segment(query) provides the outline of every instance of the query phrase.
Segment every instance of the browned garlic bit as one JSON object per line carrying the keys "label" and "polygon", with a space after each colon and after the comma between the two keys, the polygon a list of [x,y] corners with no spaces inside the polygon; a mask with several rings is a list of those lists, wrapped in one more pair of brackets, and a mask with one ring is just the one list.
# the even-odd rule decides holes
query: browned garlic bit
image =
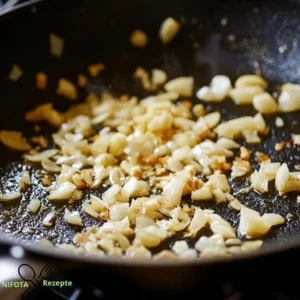
{"label": "browned garlic bit", "polygon": [[91,77],[97,77],[97,76],[101,71],[105,69],[105,65],[101,63],[96,63],[98,64],[93,64],[88,66],[88,70]]}
{"label": "browned garlic bit", "polygon": [[279,143],[276,143],[275,146],[275,150],[277,151],[281,151],[285,148],[286,144],[287,143],[283,141]]}
{"label": "browned garlic bit", "polygon": [[130,37],[130,43],[135,47],[141,48],[146,46],[148,41],[148,38],[146,34],[142,31],[138,29],[137,29],[133,31]]}
{"label": "browned garlic bit", "polygon": [[47,227],[52,227],[54,225],[55,219],[55,211],[51,211],[53,212],[48,213],[43,220],[43,225]]}
{"label": "browned garlic bit", "polygon": [[46,74],[42,72],[38,72],[36,76],[36,85],[38,89],[45,89],[47,86],[47,76]]}
{"label": "browned garlic bit", "polygon": [[79,74],[77,79],[77,83],[79,87],[85,87],[87,85],[88,81],[87,77],[85,75],[81,74]]}

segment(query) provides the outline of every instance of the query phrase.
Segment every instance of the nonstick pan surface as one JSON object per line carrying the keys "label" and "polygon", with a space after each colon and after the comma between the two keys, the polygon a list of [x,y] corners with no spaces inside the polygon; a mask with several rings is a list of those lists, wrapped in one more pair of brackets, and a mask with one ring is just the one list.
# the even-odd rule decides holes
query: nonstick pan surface
{"label": "nonstick pan surface", "polygon": [[[150,70],[155,67],[164,69],[170,78],[185,75],[194,76],[197,88],[209,83],[215,74],[227,74],[234,80],[240,75],[259,71],[271,84],[270,91],[276,91],[279,83],[290,82],[299,83],[300,58],[299,54],[300,22],[298,15],[300,5],[295,1],[173,1],[125,1],[113,1],[107,2],[87,0],[61,3],[51,1],[37,5],[37,13],[32,13],[30,7],[2,16],[0,30],[3,43],[0,50],[0,94],[1,100],[0,129],[20,130],[29,136],[33,134],[33,125],[24,122],[24,113],[41,103],[53,102],[56,109],[66,109],[71,103],[55,94],[58,79],[62,76],[75,82],[79,73],[87,73],[87,66],[92,63],[102,62],[107,66],[98,78],[91,80],[85,90],[79,91],[83,100],[86,93],[108,91],[118,95],[125,93],[141,97],[148,96],[131,76],[138,65]],[[27,244],[45,237],[56,243],[71,243],[76,229],[64,223],[63,216],[64,208],[70,205],[49,202],[40,182],[35,180],[20,202],[12,204],[0,204],[0,231],[5,234],[4,240],[15,239]],[[262,213],[279,213],[285,218],[287,224],[271,230],[265,241],[265,248],[275,250],[289,243],[291,237],[300,233],[300,213],[296,192],[280,198],[275,191],[263,196],[252,190],[246,195],[239,192],[242,187],[249,187],[249,182],[244,179],[230,181],[234,195],[245,205]],[[300,161],[300,146],[293,146],[280,152],[275,151],[275,143],[283,141],[290,141],[292,133],[300,133],[300,113],[280,115],[286,125],[282,128],[275,127],[275,117],[265,117],[271,132],[259,145],[251,146],[241,143],[254,151],[261,151],[271,156],[272,161],[287,162],[291,171]],[[21,172],[24,165],[20,154],[1,146],[0,189],[11,188],[18,184]],[[250,106],[236,107],[232,101],[228,100],[221,104],[204,104],[208,112],[221,111],[223,121],[245,115],[255,115],[255,110]],[[169,46],[162,45],[157,36],[159,25],[169,15],[183,22],[182,31]],[[41,223],[49,210],[33,215],[26,210],[29,200],[38,197],[49,209],[54,208],[60,213],[53,228],[47,230]],[[203,208],[211,208],[237,228],[239,221],[239,214],[224,205],[209,203],[192,203]],[[134,28],[140,28],[149,34],[149,45],[144,49],[133,49],[127,39]],[[65,39],[65,49],[62,59],[49,55],[49,33],[55,33]],[[35,89],[35,74],[40,71],[47,73],[49,79],[48,88],[44,91]],[[14,62],[24,70],[24,76],[15,84],[6,78]],[[86,228],[102,222],[82,213],[80,201],[70,206],[80,211]],[[153,252],[171,247],[175,240],[181,240],[183,236],[174,236]],[[50,136],[52,129],[42,123],[42,132]],[[100,196],[104,188],[91,192]],[[204,232],[200,232],[198,238],[188,242],[193,245]],[[90,191],[85,191],[85,199],[89,198]],[[31,172],[36,173],[41,171],[32,167]],[[200,103],[195,97],[192,103]]]}

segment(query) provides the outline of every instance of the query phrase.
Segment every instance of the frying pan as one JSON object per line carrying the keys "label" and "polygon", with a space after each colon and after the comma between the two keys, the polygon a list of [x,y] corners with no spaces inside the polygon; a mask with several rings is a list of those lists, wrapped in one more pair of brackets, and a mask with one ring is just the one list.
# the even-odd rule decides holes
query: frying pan
{"label": "frying pan", "polygon": [[[259,71],[271,84],[270,91],[276,91],[277,84],[285,82],[299,83],[300,55],[300,20],[298,16],[300,9],[300,2],[291,0],[281,1],[215,1],[183,1],[177,0],[153,1],[116,1],[77,0],[73,1],[46,1],[33,3],[38,12],[32,13],[32,5],[25,5],[0,17],[0,32],[2,40],[0,51],[0,94],[1,98],[0,129],[21,130],[27,136],[34,134],[33,125],[24,122],[24,113],[42,103],[53,102],[56,109],[65,110],[71,103],[55,94],[57,82],[61,76],[76,82],[78,73],[86,73],[88,64],[102,62],[107,66],[98,78],[91,80],[85,90],[80,90],[81,99],[89,92],[99,93],[106,91],[119,95],[125,93],[142,97],[148,95],[132,77],[133,72],[138,65],[150,70],[154,67],[165,69],[169,78],[185,75],[194,76],[196,88],[208,84],[215,74],[227,74],[234,80],[240,75]],[[42,203],[61,212],[68,204],[47,203],[46,194],[36,181],[19,203],[9,204],[0,203],[0,220],[1,242],[18,263],[29,260],[39,266],[49,261],[59,270],[72,270],[73,282],[79,282],[88,275],[89,284],[95,283],[108,290],[115,290],[116,283],[123,283],[125,293],[131,288],[145,291],[146,289],[170,293],[186,292],[197,288],[203,292],[208,289],[208,283],[239,285],[251,285],[252,280],[263,280],[273,272],[280,270],[287,272],[290,265],[297,266],[300,240],[297,236],[300,232],[300,210],[296,200],[297,194],[292,193],[283,198],[273,191],[263,196],[252,190],[247,195],[238,193],[240,188],[249,186],[249,181],[244,178],[240,180],[230,180],[234,195],[245,205],[262,213],[274,212],[282,215],[286,220],[286,224],[272,230],[268,235],[261,251],[231,258],[218,258],[196,261],[131,261],[113,257],[78,256],[61,250],[39,248],[31,243],[45,236],[55,243],[70,243],[77,229],[65,224],[62,215],[58,216],[54,228],[46,229],[41,223],[47,211],[33,215],[26,210],[30,197],[40,199]],[[254,147],[247,145],[253,152],[261,151],[270,155],[273,161],[287,162],[291,171],[300,162],[299,145],[277,152],[274,147],[276,142],[290,140],[292,133],[300,133],[300,113],[280,115],[286,125],[280,129],[275,126],[275,117],[265,117],[271,132],[260,144]],[[23,164],[20,154],[1,146],[0,189],[17,184]],[[221,111],[222,121],[245,115],[254,115],[256,111],[250,106],[236,106],[228,100],[221,104],[204,104],[208,111]],[[162,45],[157,36],[158,29],[162,21],[170,15],[184,24],[180,33],[169,46]],[[204,208],[211,208],[237,228],[240,215],[224,205],[209,203],[193,203]],[[143,30],[149,35],[149,43],[145,49],[134,49],[128,42],[129,35],[135,27]],[[49,55],[49,33],[57,34],[65,39],[64,57],[58,58]],[[35,88],[35,75],[41,71],[47,73],[49,80],[47,90],[41,91]],[[8,81],[8,74],[14,62],[23,69],[24,74],[17,83]],[[82,213],[85,228],[102,222]],[[157,252],[164,248],[170,249],[175,240],[184,238],[176,236],[152,251]],[[49,135],[54,130],[42,123],[42,132]],[[81,201],[72,205],[72,209],[81,210]],[[198,235],[195,240],[189,241],[191,246],[199,239]],[[11,261],[12,257],[7,254],[4,259]],[[99,195],[103,192],[101,188],[94,193]],[[89,198],[89,192],[85,190],[85,198]],[[258,167],[253,156],[254,169]],[[210,290],[211,295],[219,290]],[[193,103],[199,103],[198,99],[193,99]]]}

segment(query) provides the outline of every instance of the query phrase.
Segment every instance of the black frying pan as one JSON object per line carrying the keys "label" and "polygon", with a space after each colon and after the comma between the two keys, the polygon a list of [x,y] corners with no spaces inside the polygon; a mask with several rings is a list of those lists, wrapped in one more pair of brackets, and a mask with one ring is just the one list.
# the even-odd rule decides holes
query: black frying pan
{"label": "black frying pan", "polygon": [[[117,94],[127,93],[143,97],[147,95],[132,77],[134,69],[140,65],[147,69],[158,67],[166,70],[170,79],[184,74],[194,76],[197,88],[208,84],[214,74],[229,74],[233,80],[240,75],[255,72],[258,68],[271,84],[271,90],[275,92],[277,83],[290,82],[299,83],[300,57],[299,53],[300,21],[298,15],[300,8],[298,1],[178,1],[98,1],[87,0],[83,1],[49,1],[37,4],[37,13],[32,13],[31,7],[27,6],[2,16],[0,20],[1,47],[0,52],[0,94],[1,98],[0,129],[21,130],[30,136],[33,132],[33,125],[24,122],[24,112],[44,102],[53,102],[57,109],[66,109],[70,103],[55,93],[58,78],[65,77],[75,82],[78,73],[86,73],[88,64],[102,62],[107,66],[99,78],[91,80],[85,90],[79,90],[82,98],[89,92],[108,91]],[[105,258],[77,257],[67,253],[33,247],[30,243],[43,237],[51,239],[54,243],[71,242],[76,229],[65,224],[62,215],[58,217],[54,227],[50,229],[43,228],[42,220],[47,212],[31,215],[26,210],[30,194],[40,199],[48,206],[62,212],[67,204],[48,203],[46,196],[39,184],[34,184],[19,204],[0,204],[0,227],[2,243],[10,246],[19,244],[26,249],[27,256],[50,261],[58,268],[79,269],[72,273],[75,282],[88,272],[90,281],[99,283],[99,276],[105,274],[101,286],[109,289],[119,279],[128,286],[165,290],[169,292],[199,287],[204,291],[209,280],[224,282],[224,278],[234,284],[242,283],[243,274],[255,274],[255,278],[263,278],[272,270],[287,267],[292,258],[295,265],[300,239],[296,238],[300,231],[300,212],[295,193],[283,198],[272,192],[265,196],[252,191],[247,195],[238,194],[238,189],[249,186],[247,179],[231,180],[233,192],[243,204],[262,213],[273,212],[281,214],[286,220],[286,224],[272,230],[266,239],[263,249],[259,252],[238,257],[188,262],[171,262],[161,261],[139,262],[110,257]],[[292,171],[294,164],[300,164],[299,147],[286,148],[281,152],[274,151],[275,142],[291,139],[290,133],[300,133],[300,113],[282,115],[286,127],[276,129],[274,117],[266,117],[271,132],[268,138],[264,138],[263,143],[249,149],[264,152],[270,155],[273,161],[287,162]],[[10,183],[17,182],[23,164],[20,154],[1,147],[0,190]],[[169,46],[163,46],[157,37],[158,27],[168,15],[184,22],[181,32]],[[244,115],[255,115],[254,109],[249,106],[237,107],[230,101],[220,104],[205,104],[207,111],[220,110],[223,120]],[[144,49],[133,49],[127,39],[134,28],[140,28],[149,34],[149,45]],[[64,38],[66,44],[63,57],[58,59],[49,54],[49,33],[54,33]],[[240,216],[225,205],[200,204],[202,208],[212,208],[237,228]],[[35,74],[40,71],[47,72],[50,82],[45,92],[35,89]],[[7,76],[14,62],[24,70],[24,76],[16,83],[9,82]],[[100,223],[83,213],[85,228]],[[174,237],[155,251],[171,247]],[[48,134],[54,130],[42,124],[43,133]],[[223,18],[229,19],[226,26],[220,25]],[[81,201],[71,207],[81,210]],[[34,229],[34,233],[26,233],[26,228]],[[96,192],[100,195],[104,191],[100,189]],[[233,42],[229,35],[235,35]],[[89,198],[89,191],[84,194]],[[288,218],[289,213],[294,216]]]}

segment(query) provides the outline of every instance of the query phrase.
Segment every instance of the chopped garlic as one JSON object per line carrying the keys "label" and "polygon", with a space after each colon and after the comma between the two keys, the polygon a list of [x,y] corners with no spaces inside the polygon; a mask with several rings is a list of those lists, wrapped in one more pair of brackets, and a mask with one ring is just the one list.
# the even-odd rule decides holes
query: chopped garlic
{"label": "chopped garlic", "polygon": [[219,234],[225,239],[237,237],[235,231],[229,223],[218,215],[216,214],[211,214],[209,217],[210,228],[214,234]]}
{"label": "chopped garlic", "polygon": [[0,202],[7,202],[16,200],[21,198],[22,196],[20,192],[16,192],[12,191],[14,192],[8,192],[5,194],[1,194],[0,197]]}
{"label": "chopped garlic", "polygon": [[207,184],[211,184],[214,188],[218,188],[221,189],[222,192],[226,193],[230,192],[230,188],[227,177],[223,174],[214,174],[209,176],[208,175],[209,182],[208,180]]}
{"label": "chopped garlic", "polygon": [[52,33],[49,35],[50,51],[50,52],[53,56],[60,57],[62,56],[64,48],[64,40],[60,37]]}
{"label": "chopped garlic", "polygon": [[214,236],[208,237],[202,236],[198,241],[195,246],[195,250],[196,249],[201,252],[203,252],[207,249],[218,248],[218,249],[223,248],[225,247],[224,242],[223,236],[219,234],[215,234]]}
{"label": "chopped garlic", "polygon": [[235,87],[238,88],[252,86],[259,86],[265,89],[268,87],[268,83],[260,76],[256,75],[243,75],[238,78],[235,83]]}
{"label": "chopped garlic", "polygon": [[284,221],[283,217],[277,214],[274,214],[270,213],[268,214],[264,214],[262,217],[264,220],[270,224],[270,226],[274,226],[283,224],[284,222]]}
{"label": "chopped garlic", "polygon": [[231,201],[230,202],[229,204],[231,208],[237,211],[240,211],[241,210],[241,206],[242,206],[238,199],[235,199]]}
{"label": "chopped garlic", "polygon": [[206,86],[201,88],[197,93],[196,95],[199,99],[210,102],[221,102],[225,99],[232,88],[231,83],[229,77],[222,75],[218,75],[213,78],[211,83],[209,87]]}
{"label": "chopped garlic", "polygon": [[23,74],[23,70],[18,66],[19,65],[13,64],[12,68],[8,76],[8,77],[10,80],[15,82],[18,81]]}
{"label": "chopped garlic", "polygon": [[83,206],[83,210],[84,212],[92,217],[97,219],[99,217],[99,213],[93,209],[92,205],[88,203],[84,203]]}
{"label": "chopped garlic", "polygon": [[[237,143],[234,139],[244,138],[247,143],[259,143],[269,131],[262,114],[275,110],[273,97],[265,92],[267,85],[264,79],[256,75],[244,76],[238,79],[233,90],[228,76],[214,76],[210,85],[201,90],[203,100],[222,101],[229,95],[234,96],[237,103],[253,103],[260,113],[231,120],[224,121],[222,111],[206,113],[204,106],[200,104],[193,106],[191,101],[182,97],[193,97],[194,81],[192,77],[179,77],[167,82],[167,74],[162,70],[153,68],[150,74],[139,66],[133,76],[140,79],[145,90],[152,94],[143,99],[125,94],[119,97],[105,92],[100,95],[89,94],[86,100],[64,112],[57,112],[50,103],[43,104],[26,114],[25,119],[32,122],[46,121],[59,129],[53,136],[56,149],[43,150],[31,149],[19,132],[16,137],[17,142],[9,135],[4,143],[1,131],[0,138],[4,144],[13,141],[28,148],[24,157],[28,162],[42,165],[41,173],[31,179],[44,183],[49,200],[67,200],[71,203],[83,198],[85,189],[105,190],[99,198],[93,195],[81,205],[83,212],[95,219],[96,225],[75,234],[76,246],[64,245],[61,249],[70,249],[95,255],[111,255],[150,259],[197,259],[199,250],[201,258],[216,256],[229,256],[255,251],[261,247],[262,240],[241,242],[231,224],[212,210],[202,209],[185,202],[183,196],[195,201],[213,200],[232,213],[242,212],[238,232],[249,238],[260,238],[268,233],[271,227],[283,224],[284,220],[281,216],[271,213],[263,215],[244,207],[242,203],[230,193],[233,178],[250,174],[252,161],[251,151]],[[300,190],[300,172],[290,172],[286,164],[272,162],[268,155],[256,152],[256,161],[261,167],[251,175],[251,187],[260,192],[268,191],[270,181],[275,180],[275,186],[279,194]],[[201,236],[194,249],[189,249],[188,240],[175,242],[172,251],[165,250],[153,256],[147,248],[157,247],[169,237],[180,235],[186,238],[192,239],[205,234],[205,227],[213,233],[212,237]],[[70,211],[66,208],[64,218],[68,224],[84,226],[79,211]],[[0,201],[10,201],[21,199],[22,194],[18,191],[5,194],[5,189]],[[283,86],[282,93],[286,92],[296,97],[300,90],[299,86],[288,84]],[[23,171],[20,183],[21,192],[31,181],[28,171]],[[77,96],[76,86],[63,86],[61,94]],[[54,226],[55,211],[44,216],[43,225]],[[34,213],[39,212],[40,200],[31,200],[27,208]],[[105,66],[98,64],[89,67],[92,76],[96,76]],[[84,88],[87,84],[87,77],[79,75],[77,85]],[[298,145],[298,135],[293,135],[294,143]],[[240,193],[248,193],[249,189],[241,188]],[[286,142],[287,146],[292,146],[293,142]],[[210,202],[197,204],[208,206]],[[34,137],[31,142],[38,144]],[[46,209],[43,205],[40,214]]]}
{"label": "chopped garlic", "polygon": [[55,217],[55,211],[51,211],[53,212],[48,213],[44,219],[43,220],[43,225],[47,227],[50,227],[54,225]]}
{"label": "chopped garlic", "polygon": [[148,183],[144,181],[135,179],[133,176],[124,186],[123,189],[128,193],[129,197],[135,197],[148,196],[150,188]]}
{"label": "chopped garlic", "polygon": [[167,82],[164,86],[165,90],[168,92],[173,92],[177,93],[181,96],[186,97],[191,97],[193,92],[194,84],[194,78],[192,77],[179,77]]}
{"label": "chopped garlic", "polygon": [[235,160],[233,163],[231,176],[234,178],[243,176],[245,175],[251,171],[251,166],[249,162],[250,161],[244,160]]}
{"label": "chopped garlic", "polygon": [[59,173],[61,171],[61,167],[60,167],[54,162],[47,158],[41,161],[41,164],[44,170],[45,170],[49,173]]}
{"label": "chopped garlic", "polygon": [[36,162],[34,163],[41,162],[41,161],[52,157],[59,152],[55,149],[50,149],[48,150],[47,150],[40,152],[36,154],[30,155],[24,155],[25,159],[31,162]]}
{"label": "chopped garlic", "polygon": [[286,163],[282,164],[278,170],[277,169],[275,180],[275,186],[278,191],[282,193],[286,192],[285,191],[285,188],[290,175],[289,176],[289,171],[288,167]]}
{"label": "chopped garlic", "polygon": [[46,121],[53,126],[57,127],[61,126],[64,120],[64,119],[63,115],[54,109],[53,108],[51,103],[47,103],[41,105],[37,107],[32,111],[30,111],[25,114],[25,118],[27,121],[34,122],[39,122],[44,120]]}
{"label": "chopped garlic", "polygon": [[261,164],[259,171],[259,173],[265,175],[268,179],[268,181],[274,180],[276,176],[276,174],[280,166],[280,163],[274,163],[264,162],[264,160]]}
{"label": "chopped garlic", "polygon": [[[196,208],[195,211],[194,216],[188,228],[188,233],[184,236],[187,236],[193,238],[195,237],[199,230],[200,230],[205,226],[207,221],[207,217],[205,213],[202,209],[198,208]],[[179,254],[178,252],[177,254]]]}
{"label": "chopped garlic", "polygon": [[83,226],[82,220],[78,211],[76,211],[70,212],[66,207],[65,211],[64,218],[67,223],[71,225],[82,226]]}
{"label": "chopped garlic", "polygon": [[215,112],[208,114],[202,117],[200,120],[203,120],[207,126],[211,129],[217,126],[220,122],[221,118],[221,114],[218,112]]}
{"label": "chopped garlic", "polygon": [[193,249],[189,249],[187,250],[179,255],[179,256],[181,259],[185,259],[185,260],[189,259],[193,260],[197,258],[197,252]]}
{"label": "chopped garlic", "polygon": [[165,83],[167,80],[167,75],[163,70],[154,68],[153,70],[152,68],[152,79],[151,79],[153,84],[157,85],[161,85]]}
{"label": "chopped garlic", "polygon": [[225,148],[230,150],[231,149],[241,148],[240,147],[240,145],[231,139],[225,138],[226,137],[222,138],[221,138],[217,140],[217,144]]}
{"label": "chopped garlic", "polygon": [[300,134],[292,134],[292,137],[295,145],[300,145]]}
{"label": "chopped garlic", "polygon": [[274,98],[268,93],[261,93],[263,94],[256,95],[253,99],[253,105],[256,110],[262,114],[273,114],[277,112],[278,110],[278,106]]}
{"label": "chopped garlic", "polygon": [[153,259],[156,260],[171,260],[178,259],[178,256],[172,252],[168,250],[164,250],[159,253],[155,255],[154,255]]}
{"label": "chopped garlic", "polygon": [[70,182],[62,182],[57,188],[52,191],[48,197],[49,200],[54,200],[52,201],[61,200],[65,200],[69,199],[72,195],[72,194],[76,189],[76,185]]}
{"label": "chopped garlic", "polygon": [[205,115],[205,109],[203,105],[201,104],[196,104],[193,108],[193,110],[192,110],[196,117],[201,117]]}
{"label": "chopped garlic", "polygon": [[239,226],[239,230],[242,234],[246,234],[248,238],[255,238],[260,237],[264,235],[269,231],[272,226],[277,225],[284,223],[284,219],[280,216],[275,214],[266,214],[261,217],[259,213],[255,211],[244,206],[242,206],[241,211],[241,217]]}
{"label": "chopped garlic", "polygon": [[233,139],[239,136],[243,131],[248,130],[255,130],[255,123],[253,117],[247,116],[246,117],[242,117],[225,122],[217,126],[216,131],[220,138],[221,137],[226,137],[232,139]]}
{"label": "chopped garlic", "polygon": [[130,247],[126,249],[126,254],[130,257],[144,259],[144,258],[149,259],[150,259],[152,255],[150,251],[146,248],[143,246],[136,247],[134,246],[130,246]]}
{"label": "chopped garlic", "polygon": [[110,217],[110,219],[114,221],[120,221],[125,218],[128,214],[129,210],[129,203],[116,203],[110,207],[110,213],[109,211]]}
{"label": "chopped garlic", "polygon": [[181,254],[188,250],[189,249],[188,245],[186,241],[176,241],[172,248],[173,251],[177,254]]}
{"label": "chopped garlic", "polygon": [[213,194],[210,188],[205,186],[197,190],[192,192],[191,197],[192,200],[198,201],[207,200],[211,200],[213,198]]}
{"label": "chopped garlic", "polygon": [[231,239],[227,239],[225,242],[225,245],[228,246],[238,246],[242,245],[242,241],[240,239],[236,238],[229,238]]}
{"label": "chopped garlic", "polygon": [[247,241],[242,244],[241,249],[242,251],[246,253],[248,252],[252,252],[258,250],[262,247],[263,241],[261,240],[258,240],[254,241]]}
{"label": "chopped garlic", "polygon": [[276,117],[275,121],[276,127],[283,127],[284,126],[284,122],[282,118],[278,117]]}
{"label": "chopped garlic", "polygon": [[146,194],[144,190],[144,185],[137,180],[133,177],[132,176],[132,181],[125,184],[123,188],[120,185],[116,184],[113,185],[107,190],[102,194],[102,199],[105,204],[109,206],[110,206],[116,203],[116,202],[120,202],[125,203],[129,201],[129,197],[138,195],[143,196],[147,196],[148,194],[148,190],[146,190],[147,192]]}
{"label": "chopped garlic", "polygon": [[62,78],[58,80],[57,94],[65,97],[71,100],[76,100],[77,98],[77,90],[75,85],[70,81],[66,79]]}
{"label": "chopped garlic", "polygon": [[188,172],[187,174],[186,170],[181,170],[183,171],[178,172],[176,177],[173,177],[171,181],[165,186],[163,190],[163,194],[165,198],[167,203],[172,207],[179,205],[182,195],[184,187],[189,177]]}
{"label": "chopped garlic", "polygon": [[149,74],[147,71],[140,67],[139,67],[135,70],[134,75],[134,77],[140,80],[142,84],[144,89],[146,90],[150,90],[152,89],[152,85],[150,81]]}
{"label": "chopped garlic", "polygon": [[25,138],[22,137],[22,133],[21,132],[13,131],[9,131],[4,130],[0,131],[0,141],[6,146],[14,150],[23,151],[27,151],[31,149],[31,146],[27,143]]}
{"label": "chopped garlic", "polygon": [[297,85],[289,84],[282,87],[282,91],[280,95],[278,100],[279,106],[279,110],[286,113],[288,112],[292,112],[300,110],[300,87]]}
{"label": "chopped garlic", "polygon": [[110,140],[109,149],[110,154],[114,155],[115,156],[121,156],[127,144],[126,137],[127,136],[121,133],[115,133]]}
{"label": "chopped garlic", "polygon": [[158,246],[161,242],[163,240],[166,238],[166,231],[162,229],[152,225],[145,228],[138,229],[136,232],[136,237],[134,243],[136,245],[142,245],[149,248]]}
{"label": "chopped garlic", "polygon": [[28,209],[33,213],[37,213],[40,207],[41,203],[41,201],[36,199],[32,199],[34,200],[31,200],[28,206]]}
{"label": "chopped garlic", "polygon": [[256,190],[262,193],[268,192],[268,177],[262,173],[255,171],[251,176],[251,187]]}
{"label": "chopped garlic", "polygon": [[162,41],[164,44],[168,44],[177,34],[179,31],[181,26],[180,25],[177,21],[170,17],[169,17],[162,23],[159,31],[159,36]]}
{"label": "chopped garlic", "polygon": [[259,86],[244,86],[242,87],[232,89],[229,93],[229,95],[232,99],[237,105],[243,105],[252,104],[254,97],[261,94],[265,91]]}

